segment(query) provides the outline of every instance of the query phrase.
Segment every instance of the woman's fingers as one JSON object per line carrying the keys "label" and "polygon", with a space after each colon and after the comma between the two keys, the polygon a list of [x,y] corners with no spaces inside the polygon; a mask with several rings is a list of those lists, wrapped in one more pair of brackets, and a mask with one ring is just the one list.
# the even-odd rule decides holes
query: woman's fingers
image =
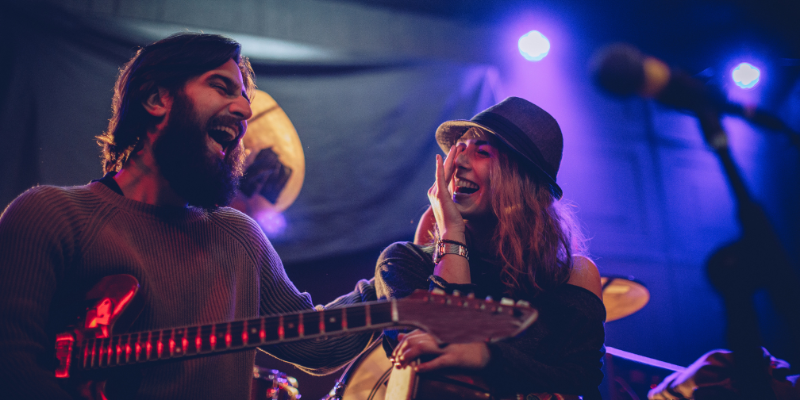
{"label": "woman's fingers", "polygon": [[402,337],[401,341],[394,351],[392,357],[397,368],[404,368],[422,355],[427,354],[441,354],[443,351],[438,345],[432,336],[424,332],[417,330]]}
{"label": "woman's fingers", "polygon": [[446,186],[450,187],[449,186],[450,181],[451,181],[455,171],[455,162],[462,149],[459,145],[453,145],[450,149],[447,157],[444,163],[444,175]]}
{"label": "woman's fingers", "polygon": [[478,342],[463,344],[452,344],[445,347],[441,348],[436,344],[432,337],[426,340],[413,343],[409,343],[398,357],[403,360],[395,359],[395,363],[398,368],[404,368],[421,355],[426,354],[437,354],[437,357],[427,362],[420,364],[414,367],[420,372],[425,372],[442,368],[453,367],[457,367],[471,369],[480,369],[485,367],[489,363],[490,355],[488,348],[485,343]]}

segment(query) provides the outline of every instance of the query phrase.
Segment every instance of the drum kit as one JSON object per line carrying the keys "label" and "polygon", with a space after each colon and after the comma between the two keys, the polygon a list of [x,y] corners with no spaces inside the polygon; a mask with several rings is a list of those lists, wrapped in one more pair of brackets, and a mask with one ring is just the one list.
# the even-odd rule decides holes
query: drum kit
{"label": "drum kit", "polygon": [[[245,166],[248,172],[244,178],[247,182],[232,205],[260,221],[263,214],[284,211],[297,197],[303,182],[305,166],[304,156],[297,133],[289,119],[273,98],[263,91],[258,91],[253,102],[253,114],[244,143],[247,156]],[[380,340],[376,340],[370,347],[350,363],[336,385],[323,400],[385,400],[393,365],[386,356]],[[650,293],[643,284],[632,277],[609,276],[601,278],[603,302],[606,310],[606,322],[614,321],[630,315],[642,309],[650,299]],[[297,381],[276,370],[266,370],[256,367],[253,399],[265,399],[280,400],[296,400],[301,397],[297,389]],[[468,389],[459,398],[489,399],[488,392],[474,382],[461,384]],[[410,399],[415,398],[412,389]]]}

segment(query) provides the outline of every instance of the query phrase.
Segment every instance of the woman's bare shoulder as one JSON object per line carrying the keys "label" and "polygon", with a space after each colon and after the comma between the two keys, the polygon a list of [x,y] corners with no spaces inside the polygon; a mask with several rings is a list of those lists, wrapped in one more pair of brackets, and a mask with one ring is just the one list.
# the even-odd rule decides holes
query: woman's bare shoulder
{"label": "woman's bare shoulder", "polygon": [[599,271],[596,265],[592,260],[584,256],[578,255],[573,257],[573,268],[568,283],[588,290],[595,294],[602,299],[602,288]]}

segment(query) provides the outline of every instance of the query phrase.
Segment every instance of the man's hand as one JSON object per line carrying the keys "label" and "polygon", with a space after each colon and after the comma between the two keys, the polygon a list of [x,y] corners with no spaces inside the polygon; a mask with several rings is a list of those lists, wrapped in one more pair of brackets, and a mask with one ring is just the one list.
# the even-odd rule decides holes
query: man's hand
{"label": "man's hand", "polygon": [[482,369],[489,363],[490,354],[487,345],[482,342],[477,342],[465,344],[453,344],[441,346],[437,343],[435,338],[422,330],[416,330],[408,334],[399,334],[400,342],[392,354],[392,359],[396,367],[400,369],[404,368],[416,359],[425,354],[432,354],[439,355],[434,359],[416,366],[417,372],[425,372],[448,367],[457,367],[471,369]]}

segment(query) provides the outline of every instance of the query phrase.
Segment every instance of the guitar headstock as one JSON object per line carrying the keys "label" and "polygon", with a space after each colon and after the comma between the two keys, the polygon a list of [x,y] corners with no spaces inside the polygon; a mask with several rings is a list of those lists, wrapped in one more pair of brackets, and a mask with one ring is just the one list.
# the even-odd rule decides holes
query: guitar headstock
{"label": "guitar headstock", "polygon": [[517,335],[530,326],[538,316],[538,311],[524,301],[515,302],[507,298],[496,302],[490,298],[478,299],[471,295],[464,296],[457,292],[449,295],[440,290],[431,291],[417,290],[407,297],[397,302],[399,324],[417,327],[426,331],[444,343],[466,343],[480,341],[492,342]]}

